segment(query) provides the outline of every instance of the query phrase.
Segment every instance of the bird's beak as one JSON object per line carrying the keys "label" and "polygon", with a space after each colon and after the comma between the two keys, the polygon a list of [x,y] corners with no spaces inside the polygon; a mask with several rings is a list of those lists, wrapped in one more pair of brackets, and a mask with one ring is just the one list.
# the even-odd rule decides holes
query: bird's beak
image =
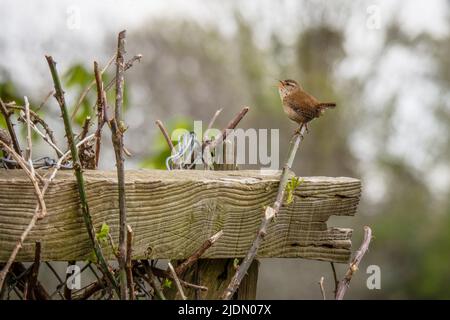
{"label": "bird's beak", "polygon": [[284,87],[284,81],[280,80],[278,80],[281,86],[282,84]]}

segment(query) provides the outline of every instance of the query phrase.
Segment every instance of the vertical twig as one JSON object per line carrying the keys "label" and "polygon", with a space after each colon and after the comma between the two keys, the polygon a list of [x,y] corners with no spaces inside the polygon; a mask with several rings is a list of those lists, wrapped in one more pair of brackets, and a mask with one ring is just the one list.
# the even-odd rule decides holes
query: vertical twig
{"label": "vertical twig", "polygon": [[[82,102],[97,80],[95,78],[85,89],[79,98],[77,104],[76,104],[71,116],[71,120],[73,120],[80,107]],[[125,71],[132,67],[135,61],[139,61],[142,57],[142,55],[141,54],[137,54],[125,63],[124,71]],[[100,75],[101,75],[108,69],[111,64],[115,61],[116,55],[114,55],[107,63],[105,67],[100,71]],[[116,79],[115,75],[105,87],[105,92],[110,90],[113,85],[114,85]]]}
{"label": "vertical twig", "polygon": [[174,148],[174,146],[172,141],[167,130],[161,120],[158,120],[155,122],[157,126],[158,126],[162,133],[169,147],[171,153],[173,152]]}
{"label": "vertical twig", "polygon": [[343,280],[339,283],[338,288],[336,294],[336,300],[342,300],[348,288],[353,275],[358,269],[359,264],[367,251],[372,237],[372,232],[370,227],[366,226],[364,228],[364,238],[362,243],[360,247],[356,253],[355,256],[350,264],[349,268],[345,275]]}
{"label": "vertical twig", "polygon": [[171,274],[173,278],[179,293],[180,293],[181,297],[183,300],[187,300],[187,298],[184,293],[183,289],[181,285],[180,280],[177,275],[174,269],[174,268],[170,262],[168,262],[168,266]]}
{"label": "vertical twig", "polygon": [[230,300],[233,296],[247,272],[256,255],[259,248],[262,243],[267,232],[267,227],[272,220],[278,213],[281,207],[284,197],[285,190],[288,180],[290,170],[300,143],[303,139],[303,135],[306,128],[305,126],[300,126],[299,130],[297,130],[291,140],[290,147],[288,153],[288,157],[282,171],[277,196],[273,207],[268,206],[265,211],[259,230],[255,239],[253,242],[251,247],[246,256],[238,268],[236,272],[222,296],[222,299],[226,300]]}
{"label": "vertical twig", "polygon": [[322,276],[319,281],[319,283],[318,281],[320,289],[323,299],[324,300],[326,300],[326,296],[323,283],[324,283],[324,277]]}
{"label": "vertical twig", "polygon": [[30,166],[30,170],[33,174],[33,164],[31,159],[32,155],[32,144],[30,118],[30,110],[28,98],[25,95],[24,99],[25,105],[25,113],[27,132],[27,146],[25,154],[25,158],[26,162],[28,162]]}
{"label": "vertical twig", "polygon": [[35,297],[34,292],[36,287],[40,264],[41,250],[41,242],[36,240],[35,245],[35,254],[34,261],[29,278],[28,282],[28,293],[25,295],[27,300],[34,299],[35,299]]}
{"label": "vertical twig", "polygon": [[81,133],[79,135],[78,140],[83,140],[87,135],[88,134],[91,120],[90,116],[87,116],[83,124]]}
{"label": "vertical twig", "polygon": [[90,213],[85,190],[83,174],[76,144],[75,145],[73,133],[65,100],[58,73],[57,74],[56,64],[51,56],[46,56],[52,76],[55,88],[55,97],[59,104],[64,122],[65,129],[69,147],[71,151],[73,166],[77,182],[84,222],[85,222],[89,237],[100,266],[104,274],[108,279],[113,288],[119,293],[118,287],[115,279],[105,259],[100,245],[96,237],[95,232]]}
{"label": "vertical twig", "polygon": [[101,142],[101,132],[106,120],[106,94],[104,90],[101,72],[99,70],[98,63],[94,61],[94,71],[97,88],[97,128],[95,134],[96,138],[95,155],[95,168],[98,168],[100,154]]}
{"label": "vertical twig", "polygon": [[336,271],[335,266],[333,262],[330,262],[332,270],[334,282],[335,286],[334,293],[335,297],[336,295],[339,283],[339,280],[338,280]]}
{"label": "vertical twig", "polygon": [[[91,81],[88,86],[84,89],[76,103],[73,111],[71,115],[71,120],[73,120],[81,105],[84,99],[91,89],[95,84],[96,83],[96,79],[95,79]],[[116,56],[114,54],[109,60],[105,66],[100,72],[100,74],[103,74],[109,67],[114,61]]]}
{"label": "vertical twig", "polygon": [[136,298],[135,294],[133,277],[132,268],[132,260],[131,262],[132,252],[133,232],[131,227],[127,224],[127,252],[126,263],[127,275],[127,279],[129,294],[129,299],[131,300],[135,300]]}
{"label": "vertical twig", "polygon": [[5,121],[6,122],[9,134],[12,141],[13,147],[17,154],[21,155],[22,154],[14,128],[10,118],[12,112],[8,111],[5,104],[4,103],[0,97],[0,110],[4,117]]}
{"label": "vertical twig", "polygon": [[222,109],[218,109],[213,116],[210,121],[208,125],[207,130],[211,129],[215,122],[218,116],[219,116],[223,109],[221,108]]}
{"label": "vertical twig", "polygon": [[125,178],[124,167],[124,156],[123,135],[124,127],[121,120],[123,104],[124,66],[125,42],[126,30],[119,32],[116,59],[116,95],[114,117],[109,121],[112,134],[112,141],[115,153],[118,182],[119,206],[119,266],[120,288],[120,298],[124,300],[127,299],[126,268],[126,238],[127,234],[126,221]]}

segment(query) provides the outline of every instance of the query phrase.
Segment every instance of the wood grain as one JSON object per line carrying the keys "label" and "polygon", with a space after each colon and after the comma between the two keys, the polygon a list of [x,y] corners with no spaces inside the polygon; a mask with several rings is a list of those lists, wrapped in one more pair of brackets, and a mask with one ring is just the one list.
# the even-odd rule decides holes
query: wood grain
{"label": "wood grain", "polygon": [[[205,253],[204,258],[228,258],[244,256],[253,240],[266,205],[270,205],[275,200],[280,172],[256,171],[208,171],[192,170],[174,171],[150,170],[131,170],[126,173],[126,186],[127,220],[134,232],[133,259],[148,257],[152,259],[160,258],[185,259],[209,237],[220,230],[225,232],[217,243]],[[266,240],[258,253],[258,257],[297,257],[337,262],[347,262],[350,256],[352,230],[345,228],[328,228],[326,223],[331,215],[350,216],[355,215],[361,192],[361,182],[354,178],[304,177],[305,181],[295,192],[294,202],[282,208],[276,220],[269,228]],[[51,185],[45,196],[48,214],[31,232],[18,256],[16,261],[32,261],[34,257],[34,244],[37,239],[42,243],[41,261],[67,260],[86,260],[91,254],[91,248],[81,214],[75,178],[71,171],[61,171]],[[36,203],[33,188],[22,170],[1,170],[0,175],[0,261],[5,261],[18,238],[33,214]],[[113,239],[117,244],[119,216],[116,172],[112,171],[97,171],[86,170],[84,174],[88,201],[96,231],[104,222],[110,226]],[[109,259],[115,259],[106,244],[105,253]]]}

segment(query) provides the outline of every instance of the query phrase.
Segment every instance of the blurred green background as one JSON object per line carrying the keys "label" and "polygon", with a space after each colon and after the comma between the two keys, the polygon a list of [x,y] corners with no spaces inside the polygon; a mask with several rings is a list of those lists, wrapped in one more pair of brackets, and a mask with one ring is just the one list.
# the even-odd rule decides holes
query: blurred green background
{"label": "blurred green background", "polygon": [[[99,1],[100,4],[43,1],[30,7],[23,2],[1,0],[0,28],[5,31],[0,37],[0,94],[2,99],[21,101],[26,94],[35,109],[52,87],[44,58],[45,53],[51,53],[64,71],[68,100],[74,103],[84,87],[92,78],[92,62],[95,58],[104,66],[115,50],[116,33],[122,28],[128,29],[127,46],[128,57],[141,52],[144,58],[126,73],[127,130],[125,144],[134,156],[126,161],[127,168],[163,166],[168,151],[154,121],[161,118],[171,130],[178,127],[191,128],[194,119],[208,122],[218,108],[224,109],[215,126],[221,129],[244,104],[252,108],[239,126],[245,128],[280,128],[280,160],[285,158],[287,142],[295,127],[283,114],[275,85],[277,79],[296,78],[308,92],[323,100],[337,101],[338,107],[312,123],[308,134],[295,161],[294,171],[299,175],[349,176],[360,178],[363,183],[363,197],[356,218],[334,218],[329,224],[354,228],[354,250],[360,244],[364,224],[372,227],[374,238],[369,251],[352,282],[346,298],[359,299],[450,298],[450,62],[449,1],[399,1],[393,4],[388,1],[292,1],[192,2],[168,1],[167,5],[134,1]],[[269,259],[262,262],[257,298],[303,299],[321,299],[317,282],[324,275],[327,294],[331,297],[333,283],[330,265],[324,262],[287,259]],[[56,105],[51,99],[39,112],[47,118],[57,134],[61,145],[64,139]],[[369,290],[366,286],[366,267],[377,264],[381,269],[381,290]],[[112,148],[104,138],[105,146],[101,164],[102,168],[114,168]],[[76,121],[80,125],[96,100],[94,92],[88,96]],[[42,143],[36,154],[47,154],[51,151]],[[347,266],[340,265],[337,272],[342,276]]]}

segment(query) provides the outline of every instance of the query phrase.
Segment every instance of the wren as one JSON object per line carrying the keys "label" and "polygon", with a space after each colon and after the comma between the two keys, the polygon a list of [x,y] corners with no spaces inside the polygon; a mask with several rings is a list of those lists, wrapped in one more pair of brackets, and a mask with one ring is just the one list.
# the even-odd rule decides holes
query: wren
{"label": "wren", "polygon": [[335,107],[337,103],[328,102],[326,103],[320,102],[314,97],[306,92],[297,81],[288,79],[289,80],[279,81],[278,88],[284,111],[291,120],[301,125],[298,131],[299,133],[304,125],[307,132],[308,130],[308,123],[315,118],[317,118],[324,113],[326,109]]}

